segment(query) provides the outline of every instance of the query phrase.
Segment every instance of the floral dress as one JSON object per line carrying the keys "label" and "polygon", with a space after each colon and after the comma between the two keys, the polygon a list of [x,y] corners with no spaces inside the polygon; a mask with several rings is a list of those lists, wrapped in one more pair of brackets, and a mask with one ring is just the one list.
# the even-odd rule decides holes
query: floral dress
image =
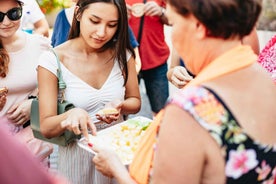
{"label": "floral dress", "polygon": [[227,179],[227,183],[254,184],[252,183],[272,184],[276,178],[276,145],[272,146],[262,144],[251,138],[243,129],[227,107],[215,93],[209,89],[202,87],[192,87],[186,90],[182,90],[169,99],[168,103],[178,105],[184,110],[190,113],[201,126],[208,130],[210,134],[220,146],[225,156],[225,160],[226,164],[225,168],[225,172]]}

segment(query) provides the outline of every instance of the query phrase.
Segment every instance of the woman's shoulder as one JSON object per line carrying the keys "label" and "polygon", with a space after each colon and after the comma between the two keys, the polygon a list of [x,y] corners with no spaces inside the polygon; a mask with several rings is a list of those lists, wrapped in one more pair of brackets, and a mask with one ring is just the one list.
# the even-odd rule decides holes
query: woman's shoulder
{"label": "woman's shoulder", "polygon": [[179,105],[182,104],[186,104],[189,100],[191,103],[195,103],[197,104],[201,102],[202,100],[206,99],[206,98],[209,94],[207,89],[201,86],[191,86],[177,91],[171,96],[169,97],[168,102],[169,103],[174,103]]}
{"label": "woman's shoulder", "polygon": [[40,66],[47,69],[48,70],[55,74],[56,74],[57,68],[58,68],[57,59],[58,57],[53,49],[50,49],[43,51],[38,60],[38,66]]}
{"label": "woman's shoulder", "polygon": [[232,118],[231,113],[228,108],[219,96],[212,90],[206,87],[202,86],[192,86],[187,88],[184,90],[180,90],[167,100],[169,104],[173,104],[179,107],[188,113],[199,123],[204,127],[208,129],[217,129],[220,125],[222,120]]}

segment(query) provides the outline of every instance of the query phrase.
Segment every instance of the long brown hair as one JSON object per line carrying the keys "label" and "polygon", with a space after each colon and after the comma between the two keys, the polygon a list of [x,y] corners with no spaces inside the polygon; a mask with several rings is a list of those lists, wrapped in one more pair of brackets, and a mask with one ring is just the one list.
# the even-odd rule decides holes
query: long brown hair
{"label": "long brown hair", "polygon": [[[5,78],[6,77],[8,72],[8,68],[10,60],[8,53],[4,47],[2,40],[0,38],[0,76],[1,78]],[[23,2],[22,2],[18,0],[15,1],[22,7],[23,6]]]}
{"label": "long brown hair", "polygon": [[4,49],[3,44],[1,38],[0,41],[0,76],[1,78],[5,78],[8,72],[8,67],[10,59],[7,51]]}
{"label": "long brown hair", "polygon": [[114,58],[118,60],[119,64],[121,70],[124,75],[124,80],[125,80],[124,84],[126,84],[128,77],[128,70],[127,65],[126,50],[128,50],[135,58],[135,54],[133,49],[131,46],[129,41],[128,26],[127,12],[126,5],[124,0],[79,0],[76,5],[80,7],[79,8],[77,12],[75,12],[73,19],[72,24],[68,38],[69,40],[80,36],[80,24],[76,17],[77,16],[81,16],[83,12],[90,4],[99,2],[110,3],[114,4],[117,8],[119,13],[119,17],[118,28],[113,38],[102,47],[99,51],[99,52],[104,51],[111,48],[114,49]]}

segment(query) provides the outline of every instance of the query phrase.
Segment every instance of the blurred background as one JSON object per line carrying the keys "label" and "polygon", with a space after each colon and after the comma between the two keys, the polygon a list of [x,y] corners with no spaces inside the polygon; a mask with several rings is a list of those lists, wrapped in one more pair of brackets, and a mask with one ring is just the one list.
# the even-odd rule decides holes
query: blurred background
{"label": "blurred background", "polygon": [[37,0],[38,4],[39,4],[42,11],[46,16],[48,22],[51,28],[53,27],[56,16],[59,11],[64,8],[70,7],[72,2],[71,0]]}
{"label": "blurred background", "polygon": [[[265,45],[272,36],[276,34],[276,0],[262,0],[263,9],[257,25],[257,30],[259,41],[260,46],[260,50],[262,50]],[[50,34],[49,38],[51,38],[51,34],[53,30],[52,28],[54,24],[56,17],[57,14],[61,9],[66,8],[71,6],[72,0],[37,0],[38,4],[39,4],[42,11],[43,11],[50,26]],[[140,85],[141,94],[142,98],[142,108],[140,112],[134,116],[140,115],[145,116],[151,118],[152,116],[150,112],[151,112],[146,94],[145,93],[145,89],[142,82]],[[165,32],[165,38],[170,48],[172,48],[170,37],[171,30],[170,26],[165,26],[164,30]],[[171,95],[175,90],[177,90],[173,85],[169,84],[170,92]],[[170,57],[168,60],[168,64],[170,64]]]}

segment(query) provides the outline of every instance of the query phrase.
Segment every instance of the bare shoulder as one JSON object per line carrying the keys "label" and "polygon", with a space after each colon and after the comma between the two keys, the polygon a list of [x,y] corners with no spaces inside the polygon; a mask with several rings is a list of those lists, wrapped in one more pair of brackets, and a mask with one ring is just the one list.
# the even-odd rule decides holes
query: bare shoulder
{"label": "bare shoulder", "polygon": [[[219,146],[217,144],[205,129],[200,126],[198,122],[185,111],[179,107],[174,105],[168,105],[165,110],[164,117],[160,127],[156,155],[154,162],[154,168],[153,170],[155,183],[188,183],[205,183],[208,181],[213,181],[213,183],[223,183],[224,179],[224,161],[221,154]],[[188,172],[182,172],[184,171],[190,171]]]}
{"label": "bare shoulder", "polygon": [[54,48],[55,53],[57,54],[61,61],[63,61],[64,56],[69,54],[68,53],[70,53],[70,54],[73,53],[72,48],[72,41],[70,40],[67,41],[55,47]]}
{"label": "bare shoulder", "polygon": [[276,87],[272,80],[266,72],[257,64],[242,70],[241,70],[219,78],[209,82],[204,83],[203,85],[213,90],[217,95],[224,103],[230,111],[235,117],[239,124],[244,128],[246,132],[254,138],[264,143],[270,143],[276,141],[276,137],[275,132],[271,131],[276,129],[275,119],[276,119],[275,108],[276,110]]}

